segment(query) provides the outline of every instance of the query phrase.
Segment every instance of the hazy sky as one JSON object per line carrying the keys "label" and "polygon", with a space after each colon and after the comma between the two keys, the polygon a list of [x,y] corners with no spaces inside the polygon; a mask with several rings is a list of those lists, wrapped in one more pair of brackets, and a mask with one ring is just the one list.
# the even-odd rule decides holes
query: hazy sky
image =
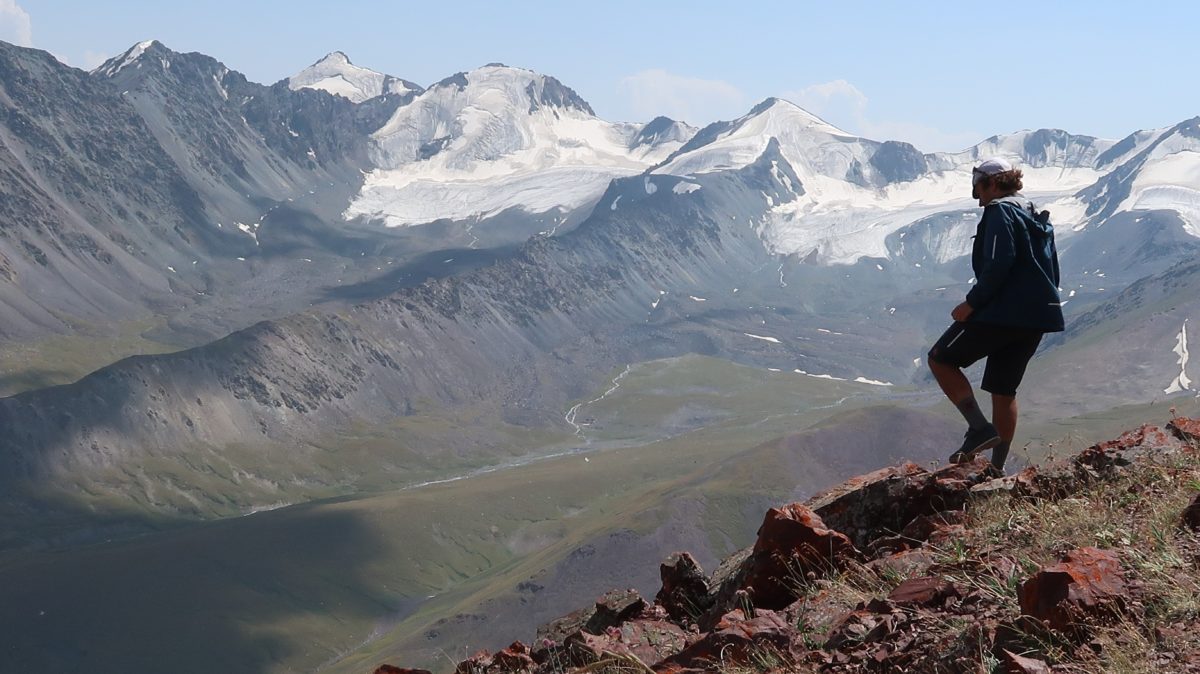
{"label": "hazy sky", "polygon": [[344,50],[355,63],[427,85],[455,72],[498,61],[555,76],[588,100],[601,117],[640,122],[662,113],[698,125],[739,116],[768,95],[788,98],[847,130],[872,138],[909,140],[925,151],[960,149],[993,134],[1046,126],[1115,139],[1142,128],[1162,127],[1199,115],[1200,2],[875,2],[569,2],[366,2],[215,0],[187,3],[135,0],[0,0],[0,39],[47,50],[75,66],[88,68],[144,39],[156,38],[175,51],[202,51],[258,82],[271,83],[294,73],[332,50]]}

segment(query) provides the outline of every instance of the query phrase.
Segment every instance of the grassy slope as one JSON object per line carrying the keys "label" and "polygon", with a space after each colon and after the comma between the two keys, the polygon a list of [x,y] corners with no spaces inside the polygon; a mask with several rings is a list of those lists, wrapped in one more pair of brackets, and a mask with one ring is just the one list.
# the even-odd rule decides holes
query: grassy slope
{"label": "grassy slope", "polygon": [[[863,428],[864,415],[879,415],[863,407],[880,401],[921,406],[953,420],[953,412],[928,395],[770,372],[706,358],[686,357],[635,366],[609,395],[579,410],[580,436],[536,436],[525,446],[517,429],[505,441],[509,457],[584,446],[596,451],[560,457],[416,489],[382,491],[374,495],[293,507],[64,552],[0,555],[0,606],[0,633],[17,636],[7,647],[0,671],[65,671],[85,665],[128,672],[157,671],[168,661],[176,671],[308,671],[324,665],[332,672],[359,672],[387,659],[413,661],[412,650],[439,619],[507,606],[517,583],[558,567],[575,551],[622,529],[649,537],[675,516],[666,504],[684,504],[696,510],[681,525],[697,528],[711,555],[723,554],[749,542],[764,504],[796,498],[805,479],[813,489],[837,480],[837,454],[804,460],[823,443]],[[365,429],[340,447],[342,458],[367,470],[382,448],[397,446],[394,433],[441,433],[452,420],[420,418],[404,429]],[[1030,431],[1083,444],[1113,434],[1107,429],[1161,414],[1143,405],[1075,422],[1047,423]],[[425,477],[444,477],[463,464],[430,465]],[[891,463],[911,448],[900,447],[877,463]],[[510,638],[533,636],[514,624]]]}
{"label": "grassy slope", "polygon": [[[826,407],[869,386],[802,378],[763,377],[762,371],[706,360],[681,362],[680,371],[712,368],[713,381],[754,395],[729,395],[710,404],[721,408],[724,420],[714,426],[651,444],[552,459],[423,488],[288,508],[64,552],[10,554],[0,558],[0,605],[14,608],[0,613],[0,632],[18,636],[6,652],[4,671],[62,671],[87,665],[120,671],[157,671],[165,661],[179,671],[306,671],[337,658],[420,610],[410,625],[421,625],[459,605],[474,605],[464,594],[489,591],[489,584],[527,558],[538,565],[625,521],[627,513],[656,503],[682,479],[681,466],[708,466],[831,413]],[[675,394],[682,406],[691,392]]]}
{"label": "grassy slope", "polygon": [[77,325],[75,334],[50,336],[32,342],[6,343],[0,347],[0,397],[7,397],[25,391],[73,382],[91,372],[129,356],[168,353],[178,348],[146,338],[144,334],[163,325],[162,319],[148,318],[111,326]]}

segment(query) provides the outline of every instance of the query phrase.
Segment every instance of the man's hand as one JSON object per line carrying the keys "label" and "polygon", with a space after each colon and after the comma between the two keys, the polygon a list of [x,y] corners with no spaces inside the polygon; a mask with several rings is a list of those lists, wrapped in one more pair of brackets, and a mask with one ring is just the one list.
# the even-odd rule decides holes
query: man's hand
{"label": "man's hand", "polygon": [[956,322],[965,322],[973,312],[973,308],[965,301],[955,307],[951,312],[951,316]]}

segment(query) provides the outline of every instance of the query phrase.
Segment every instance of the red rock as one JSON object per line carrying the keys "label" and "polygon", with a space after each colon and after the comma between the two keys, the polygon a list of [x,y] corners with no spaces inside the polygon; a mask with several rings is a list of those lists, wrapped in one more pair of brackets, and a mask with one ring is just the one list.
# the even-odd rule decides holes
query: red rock
{"label": "red rock", "polygon": [[872,542],[900,531],[917,517],[961,509],[970,496],[970,488],[999,474],[985,457],[977,457],[973,462],[949,465],[931,473],[911,463],[889,468],[856,478],[811,499],[806,503],[824,522],[826,526],[846,534],[859,549],[869,549]]}
{"label": "red rock", "polygon": [[681,624],[693,624],[712,604],[709,585],[700,566],[689,552],[679,552],[671,555],[660,567],[662,586],[655,599],[656,603],[664,608],[673,620]]}
{"label": "red rock", "polygon": [[492,657],[489,651],[485,650],[481,650],[467,659],[460,662],[455,669],[455,674],[485,674],[492,663]]}
{"label": "red rock", "polygon": [[686,648],[690,635],[678,626],[666,620],[635,619],[624,623],[619,627],[610,628],[598,635],[580,631],[567,638],[564,645],[570,663],[576,666],[587,666],[603,658],[606,653],[631,656],[645,663],[658,662]]}
{"label": "red rock", "polygon": [[380,666],[375,670],[374,674],[432,674],[428,670],[418,669],[401,668],[385,664]]}
{"label": "red rock", "polygon": [[1020,656],[1006,649],[1001,649],[1001,659],[1005,674],[1052,674],[1052,669],[1047,663],[1041,660]]}
{"label": "red rock", "polygon": [[1077,626],[1077,620],[1084,617],[1103,618],[1125,605],[1127,590],[1117,556],[1113,552],[1086,547],[1069,552],[1061,563],[1044,567],[1022,585],[1020,595],[1021,609],[1025,614],[1043,621],[1053,629],[1066,632]]}
{"label": "red rock", "polygon": [[535,663],[530,654],[529,648],[520,641],[516,641],[508,647],[498,652],[492,658],[491,664],[487,668],[487,674],[516,674],[533,671]]}
{"label": "red rock", "polygon": [[891,573],[898,576],[907,577],[926,573],[937,561],[937,555],[933,552],[921,549],[911,549],[867,562],[867,567],[879,573]]}
{"label": "red rock", "polygon": [[927,576],[908,579],[895,588],[888,596],[888,602],[898,606],[916,606],[923,607],[942,606],[949,598],[961,598],[961,593],[954,584],[937,578]]}
{"label": "red rock", "polygon": [[1200,495],[1197,495],[1185,510],[1182,517],[1183,525],[1195,531],[1200,531]]}
{"label": "red rock", "polygon": [[1156,451],[1173,451],[1181,449],[1183,445],[1177,437],[1157,426],[1148,424],[1122,434],[1118,439],[1099,443],[1080,452],[1074,459],[1074,464],[1079,468],[1087,470],[1094,476],[1105,477],[1111,476],[1117,470],[1130,465],[1137,456]]}
{"label": "red rock", "polygon": [[602,634],[607,628],[617,626],[639,614],[646,609],[647,605],[636,590],[611,590],[599,598],[595,605],[593,614],[584,625],[583,629],[593,634]]}
{"label": "red rock", "polygon": [[845,535],[827,528],[818,516],[805,506],[798,504],[769,509],[758,532],[758,537],[747,563],[741,587],[748,591],[755,607],[776,610],[785,608],[798,597],[800,586],[809,573],[822,577],[842,567],[849,561],[858,558],[858,553]]}
{"label": "red rock", "polygon": [[745,664],[755,655],[767,649],[782,657],[794,660],[799,653],[794,644],[799,635],[795,628],[781,615],[773,611],[756,609],[753,616],[747,619],[741,610],[735,610],[723,615],[712,630],[680,652],[654,665],[653,670],[659,674],[677,674],[690,671],[716,672],[718,664],[725,667]]}
{"label": "red rock", "polygon": [[1184,417],[1176,417],[1167,424],[1168,429],[1177,437],[1182,441],[1190,444],[1194,447],[1200,448],[1200,419],[1192,419]]}

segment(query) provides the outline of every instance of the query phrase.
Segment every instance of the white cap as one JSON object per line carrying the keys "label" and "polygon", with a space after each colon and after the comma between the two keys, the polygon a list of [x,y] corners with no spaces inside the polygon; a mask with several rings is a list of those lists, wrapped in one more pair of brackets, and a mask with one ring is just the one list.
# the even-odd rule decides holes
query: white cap
{"label": "white cap", "polygon": [[1007,160],[1001,157],[994,157],[986,160],[973,169],[973,184],[977,183],[982,175],[991,176],[1010,171],[1014,169],[1013,165]]}

